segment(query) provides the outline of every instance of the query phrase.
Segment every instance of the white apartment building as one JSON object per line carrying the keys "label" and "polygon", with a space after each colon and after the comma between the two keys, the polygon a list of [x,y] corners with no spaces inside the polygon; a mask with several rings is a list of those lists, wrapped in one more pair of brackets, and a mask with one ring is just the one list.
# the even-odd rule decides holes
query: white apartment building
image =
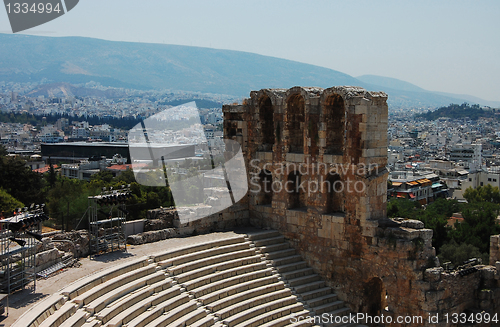
{"label": "white apartment building", "polygon": [[462,182],[462,190],[466,191],[465,190],[469,187],[476,188],[480,186],[490,185],[494,187],[500,187],[500,172],[477,171],[478,172],[469,173],[468,178]]}
{"label": "white apartment building", "polygon": [[455,144],[451,149],[450,160],[454,161],[458,163],[463,163],[463,167],[472,171],[476,171],[480,169],[482,165],[482,144]]}

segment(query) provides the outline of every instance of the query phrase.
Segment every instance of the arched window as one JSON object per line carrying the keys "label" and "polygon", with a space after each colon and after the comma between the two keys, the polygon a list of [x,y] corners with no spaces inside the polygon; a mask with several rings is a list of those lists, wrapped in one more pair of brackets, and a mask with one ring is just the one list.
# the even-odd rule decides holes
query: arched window
{"label": "arched window", "polygon": [[306,207],[306,191],[301,183],[303,178],[299,172],[296,171],[289,174],[287,182],[285,186],[285,190],[288,194],[288,209],[297,209],[302,207]]}
{"label": "arched window", "polygon": [[386,306],[386,292],[382,281],[379,277],[375,277],[364,284],[363,294],[364,293],[363,301],[365,309],[368,315],[373,317],[382,315],[382,311]]}
{"label": "arched window", "polygon": [[275,142],[274,127],[274,109],[272,105],[271,99],[266,95],[260,98],[259,103],[259,119],[261,126],[262,143],[262,147],[264,151],[272,151],[272,147]]}
{"label": "arched window", "polygon": [[335,173],[333,174],[329,174],[325,182],[326,186],[327,194],[327,201],[326,206],[327,204],[326,212],[328,213],[343,212],[343,205],[342,200],[343,198],[344,186],[339,175]]}
{"label": "arched window", "polygon": [[343,98],[339,95],[335,94],[327,97],[327,98],[323,105],[323,117],[326,128],[326,139],[325,154],[342,154],[345,129],[345,108]]}
{"label": "arched window", "polygon": [[261,191],[260,194],[261,194],[259,204],[264,205],[268,205],[272,204],[272,197],[273,193],[272,188],[272,174],[270,171],[263,169],[259,175]]}
{"label": "arched window", "polygon": [[288,129],[289,144],[290,148],[289,152],[294,153],[303,153],[304,149],[305,118],[305,102],[303,97],[299,94],[297,94],[290,96],[287,103]]}

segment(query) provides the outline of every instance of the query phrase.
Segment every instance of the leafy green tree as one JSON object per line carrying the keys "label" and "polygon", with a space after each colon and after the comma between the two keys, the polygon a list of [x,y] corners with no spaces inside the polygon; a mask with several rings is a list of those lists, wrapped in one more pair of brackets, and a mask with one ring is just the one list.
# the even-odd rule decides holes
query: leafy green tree
{"label": "leafy green tree", "polygon": [[488,259],[487,255],[481,253],[478,248],[473,245],[465,243],[458,245],[455,240],[451,240],[450,242],[443,245],[441,249],[441,252],[438,256],[440,260],[441,264],[449,261],[455,266],[463,264],[463,262],[469,259],[476,258],[481,258],[486,263]]}
{"label": "leafy green tree", "polygon": [[111,183],[114,177],[112,173],[110,171],[106,170],[103,170],[91,176],[91,181],[94,180],[102,181],[105,183]]}
{"label": "leafy green tree", "polygon": [[64,231],[65,230],[69,230],[69,227],[74,225],[76,221],[80,219],[85,212],[88,205],[88,197],[90,192],[87,187],[87,182],[74,179],[62,178],[57,181],[55,187],[50,190],[48,196],[48,202],[47,204],[51,217],[55,218],[57,217]]}
{"label": "leafy green tree", "polygon": [[469,203],[482,202],[500,203],[500,191],[498,187],[488,184],[484,186],[480,186],[475,189],[471,187],[467,188],[464,193],[464,197]]}
{"label": "leafy green tree", "polygon": [[49,185],[51,188],[54,187],[57,180],[57,176],[53,165],[52,164],[51,158],[50,157],[48,158],[49,170],[47,178]]}
{"label": "leafy green tree", "polygon": [[391,199],[387,205],[387,210],[389,218],[398,218],[398,217],[411,219],[415,219],[419,211],[421,211],[420,206],[418,202],[411,201],[407,199]]}
{"label": "leafy green tree", "polygon": [[465,206],[462,212],[464,218],[464,222],[455,224],[455,229],[450,232],[450,237],[460,244],[465,243],[473,245],[479,249],[483,253],[489,253],[490,236],[496,234],[500,234],[500,227],[496,222],[496,218],[498,214],[499,205],[489,202],[473,202]]}
{"label": "leafy green tree", "polygon": [[42,176],[26,166],[26,161],[17,157],[4,157],[0,157],[0,187],[7,191],[11,195],[18,200],[28,205],[32,203],[43,203],[45,198],[43,193],[44,183]]}
{"label": "leafy green tree", "polygon": [[136,182],[136,180],[133,171],[130,169],[124,171],[116,177],[116,181],[120,181],[124,183],[125,184],[131,184],[132,182]]}
{"label": "leafy green tree", "polygon": [[7,155],[8,153],[6,149],[3,145],[0,144],[0,157],[3,157]]}
{"label": "leafy green tree", "polygon": [[4,217],[10,216],[10,212],[11,213],[16,210],[16,208],[24,207],[24,204],[13,197],[3,189],[1,187],[0,190],[0,211]]}
{"label": "leafy green tree", "polygon": [[395,218],[397,217],[420,220],[424,223],[425,227],[433,230],[433,245],[439,253],[440,247],[450,239],[449,234],[450,229],[447,225],[448,220],[452,215],[453,213],[461,211],[461,205],[457,200],[438,199],[425,207],[420,206],[418,203],[407,199],[393,199],[388,202],[387,210],[389,218]]}

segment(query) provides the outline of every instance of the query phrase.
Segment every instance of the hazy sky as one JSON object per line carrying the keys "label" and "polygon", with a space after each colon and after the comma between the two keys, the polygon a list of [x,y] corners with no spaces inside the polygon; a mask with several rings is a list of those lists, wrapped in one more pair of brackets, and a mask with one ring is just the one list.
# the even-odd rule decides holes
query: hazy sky
{"label": "hazy sky", "polygon": [[[402,79],[429,90],[473,95],[488,100],[500,100],[500,1],[296,1],[208,0],[196,1],[134,0],[80,0],[79,4],[67,14],[53,21],[26,31],[25,34],[52,36],[82,36],[112,40],[177,44],[245,51],[303,62],[331,68],[354,76],[372,74]],[[12,33],[5,10],[0,9],[0,32]]]}

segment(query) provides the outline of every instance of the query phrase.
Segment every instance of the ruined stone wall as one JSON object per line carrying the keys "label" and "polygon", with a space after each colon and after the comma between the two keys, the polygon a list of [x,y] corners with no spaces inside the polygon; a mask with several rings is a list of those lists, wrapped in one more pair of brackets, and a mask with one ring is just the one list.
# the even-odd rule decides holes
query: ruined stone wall
{"label": "ruined stone wall", "polygon": [[494,235],[490,237],[490,260],[489,264],[493,266],[497,264],[495,263],[500,260],[500,235]]}
{"label": "ruined stone wall", "polygon": [[[168,227],[163,223],[150,225],[148,229],[143,233],[127,236],[127,244],[136,245],[155,242],[171,238],[182,237],[232,229],[243,226],[249,226],[249,213],[247,198],[220,212],[205,216],[201,214],[204,210],[207,210],[207,206],[203,205],[191,207],[181,207],[174,210],[167,208],[151,210],[147,216],[159,218],[164,217],[169,223]],[[192,215],[193,219],[188,218],[180,221],[178,211],[183,211],[184,217]],[[159,228],[150,228],[155,225]]]}
{"label": "ruined stone wall", "polygon": [[[500,290],[498,281],[500,277],[496,268],[492,266],[476,266],[474,270],[468,274],[461,276],[459,272],[445,272],[442,267],[432,268],[427,269],[424,274],[424,280],[420,283],[425,293],[425,298],[424,307],[428,313],[434,315],[437,313],[442,317],[446,314],[459,313],[469,313],[487,312],[491,314],[500,312]],[[443,320],[441,325],[446,326]],[[495,326],[494,322],[491,326]]]}
{"label": "ruined stone wall", "polygon": [[[242,145],[249,174],[248,206],[251,225],[263,228],[272,228],[281,231],[314,269],[329,281],[341,299],[349,303],[354,312],[362,312],[374,315],[420,315],[424,317],[445,310],[459,310],[473,306],[471,299],[478,299],[478,292],[471,294],[463,292],[463,283],[440,283],[448,288],[445,293],[439,293],[439,286],[425,280],[424,272],[435,265],[436,259],[432,241],[432,230],[425,229],[421,222],[396,222],[386,217],[387,181],[387,95],[354,87],[335,87],[327,89],[295,87],[287,90],[280,89],[253,91],[242,105],[223,107],[225,137],[238,141]],[[481,277],[479,282],[470,286],[476,290],[482,282]],[[467,296],[454,298],[453,294],[467,294]]]}

